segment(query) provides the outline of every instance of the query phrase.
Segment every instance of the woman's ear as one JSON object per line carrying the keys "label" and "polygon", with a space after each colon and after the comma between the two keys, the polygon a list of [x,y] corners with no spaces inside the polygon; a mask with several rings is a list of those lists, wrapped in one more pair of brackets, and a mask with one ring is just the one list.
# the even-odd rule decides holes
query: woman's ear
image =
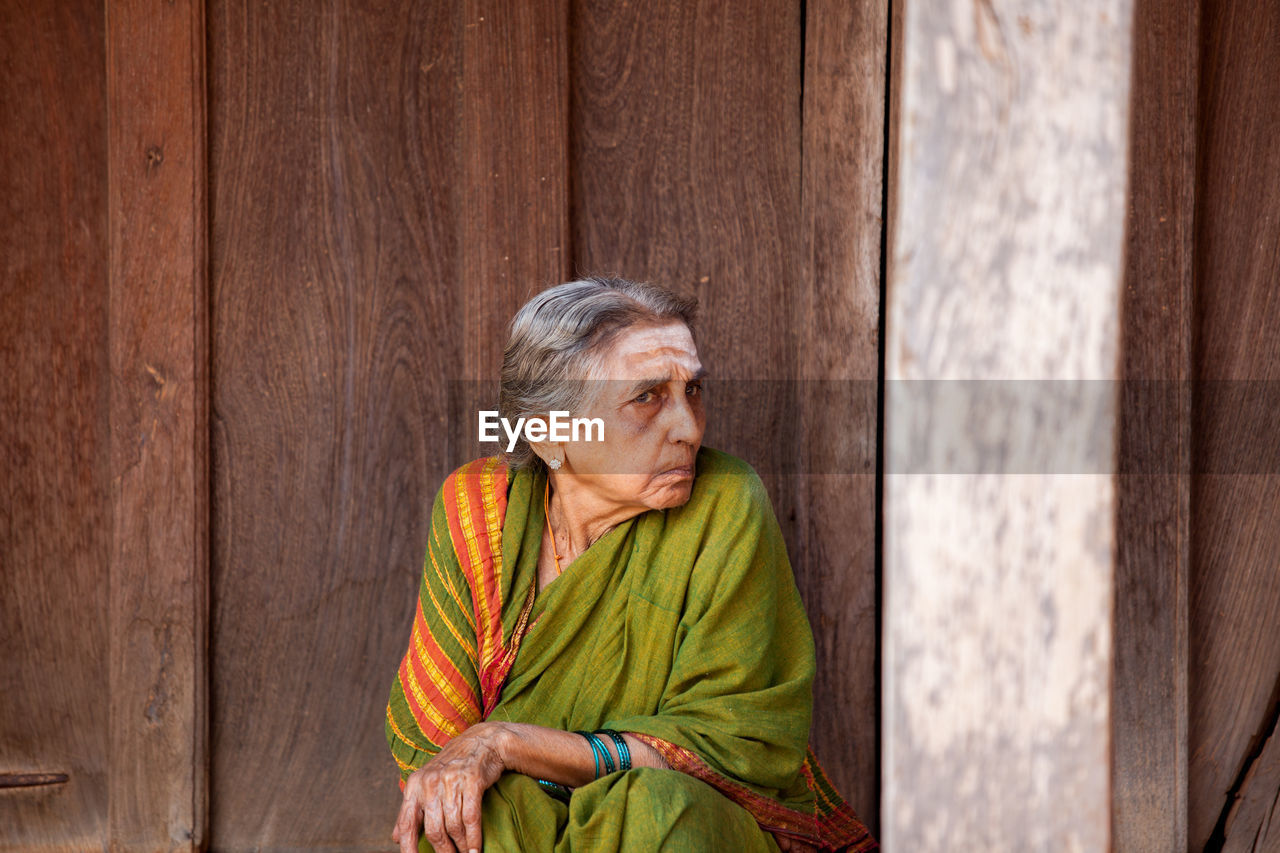
{"label": "woman's ear", "polygon": [[524,437],[532,450],[547,466],[553,470],[559,469],[565,460],[565,450],[561,442],[550,441],[548,437],[549,425],[547,418],[540,416],[531,416],[526,419],[524,426]]}

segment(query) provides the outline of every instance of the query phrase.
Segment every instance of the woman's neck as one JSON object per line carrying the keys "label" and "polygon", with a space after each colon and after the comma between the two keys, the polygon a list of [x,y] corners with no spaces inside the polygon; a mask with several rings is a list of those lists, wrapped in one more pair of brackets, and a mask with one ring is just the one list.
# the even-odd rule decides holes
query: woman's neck
{"label": "woman's neck", "polygon": [[570,562],[616,526],[644,511],[642,506],[620,505],[602,498],[587,486],[573,478],[550,473],[551,495],[549,506],[550,520],[558,552]]}

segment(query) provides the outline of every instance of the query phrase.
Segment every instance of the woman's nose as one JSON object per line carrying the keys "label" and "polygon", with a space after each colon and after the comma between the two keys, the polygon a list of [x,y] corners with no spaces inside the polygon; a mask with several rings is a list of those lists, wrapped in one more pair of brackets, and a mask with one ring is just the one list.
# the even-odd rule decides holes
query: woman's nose
{"label": "woman's nose", "polygon": [[700,410],[696,408],[698,404],[684,395],[680,395],[679,399],[672,408],[672,422],[669,427],[668,438],[676,442],[684,442],[695,445],[700,443],[705,426]]}

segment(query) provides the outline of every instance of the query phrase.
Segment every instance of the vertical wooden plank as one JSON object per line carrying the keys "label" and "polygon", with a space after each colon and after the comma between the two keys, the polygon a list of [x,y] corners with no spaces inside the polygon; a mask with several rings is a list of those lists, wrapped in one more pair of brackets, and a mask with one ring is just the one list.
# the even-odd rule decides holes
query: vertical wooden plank
{"label": "vertical wooden plank", "polygon": [[[1267,0],[1241,0],[1230,3],[1205,3],[1202,12],[1197,150],[1195,347],[1193,356],[1194,396],[1190,609],[1189,839],[1193,849],[1236,841],[1225,835],[1228,812],[1237,796],[1275,798],[1275,792],[1244,790],[1250,769],[1280,718],[1280,602],[1276,554],[1280,552],[1280,457],[1274,431],[1280,384],[1280,303],[1275,294],[1280,275],[1280,72],[1280,6]],[[1236,823],[1233,833],[1247,834],[1255,830]]]}
{"label": "vertical wooden plank", "polygon": [[702,361],[709,369],[707,444],[746,458],[762,473],[794,554],[793,490],[777,478],[796,466],[795,444],[778,438],[794,431],[796,359],[795,288],[801,275],[800,194],[802,23],[798,4],[776,0],[753,4],[747,12],[712,2],[658,2],[623,6],[598,0],[574,0],[570,57],[573,116],[571,142],[574,272],[608,272],[655,281],[699,296],[702,315],[697,337]]}
{"label": "vertical wooden plank", "polygon": [[802,274],[800,233],[802,16],[799,4],[778,0],[751,4],[749,11],[718,3],[667,0],[622,6],[601,0],[574,0],[571,7],[571,199],[574,273],[610,273],[651,280],[698,296],[701,315],[696,338],[702,363],[712,372],[707,392],[708,423],[704,443],[746,459],[759,471],[768,490],[794,562],[800,559],[791,475],[799,462],[798,444],[783,437],[794,435],[798,418],[795,290]]}
{"label": "vertical wooden plank", "polygon": [[435,490],[446,473],[448,380],[461,374],[458,210],[461,14],[451,4],[331,2],[240,3],[217,0],[209,8],[213,448],[211,844],[217,849],[386,849],[399,800],[397,773],[382,732],[387,695],[408,634]]}
{"label": "vertical wooden plank", "polygon": [[814,631],[818,664],[812,734],[815,749],[834,782],[874,834],[878,832],[879,784],[877,715],[879,699],[876,551],[876,471],[884,133],[888,26],[888,0],[851,3],[815,0],[806,4],[803,104],[802,273],[796,292],[799,354],[797,367],[802,460],[796,480],[796,574],[801,578]]}
{"label": "vertical wooden plank", "polygon": [[457,217],[462,313],[459,319],[464,367],[450,391],[448,458],[454,466],[494,451],[494,446],[477,442],[476,412],[497,407],[497,387],[508,323],[520,306],[537,292],[565,280],[569,273],[570,244],[568,184],[568,0],[514,4],[497,0],[467,0],[462,11],[461,123],[457,146],[460,179]]}
{"label": "vertical wooden plank", "polygon": [[1266,853],[1280,849],[1280,824],[1275,818],[1280,812],[1280,733],[1273,730],[1265,742],[1257,758],[1251,762],[1239,787],[1238,799],[1231,803],[1223,825],[1223,853]]}
{"label": "vertical wooden plank", "polygon": [[57,772],[67,777],[62,784],[0,788],[0,846],[13,850],[79,851],[102,848],[106,840],[107,697],[107,607],[104,593],[110,534],[107,392],[106,102],[102,5],[96,2],[0,3],[0,329],[0,620],[0,776]]}
{"label": "vertical wooden plank", "polygon": [[110,584],[109,834],[112,850],[197,849],[203,842],[205,807],[207,512],[206,320],[204,92],[204,6],[200,0],[182,0],[161,4],[124,0],[107,7],[107,58],[110,281],[109,299],[112,538]]}
{"label": "vertical wooden plank", "polygon": [[1196,97],[1199,5],[1135,0],[1129,157],[1129,199],[1122,303],[1121,402],[1118,436],[1120,475],[1117,479],[1117,532],[1113,706],[1113,842],[1116,850],[1187,850],[1187,597],[1190,550],[1190,393]]}
{"label": "vertical wooden plank", "polygon": [[568,0],[515,4],[493,0],[466,0],[463,15],[462,121],[460,147],[463,186],[459,221],[464,305],[464,376],[472,380],[496,380],[501,367],[506,325],[520,305],[535,293],[565,279],[569,251],[567,167],[568,93],[566,61]]}
{"label": "vertical wooden plank", "polygon": [[905,9],[894,245],[888,291],[886,369],[884,788],[882,838],[887,849],[921,851],[966,848],[1001,851],[1107,850],[1110,842],[1110,678],[1114,530],[1113,447],[1129,90],[1131,7],[1126,0],[947,3],[908,3]]}
{"label": "vertical wooden plank", "polygon": [[[378,725],[409,629],[433,497],[446,472],[474,450],[476,389],[497,376],[507,320],[525,296],[562,278],[565,249],[564,13],[556,4],[331,4],[214,2],[211,8],[214,375],[214,688],[213,833],[219,850],[343,844],[362,849],[385,846],[398,801],[396,773]],[[335,759],[333,732],[355,733]],[[297,773],[298,767],[328,767],[325,774]],[[278,744],[288,742],[289,761],[280,762]]]}

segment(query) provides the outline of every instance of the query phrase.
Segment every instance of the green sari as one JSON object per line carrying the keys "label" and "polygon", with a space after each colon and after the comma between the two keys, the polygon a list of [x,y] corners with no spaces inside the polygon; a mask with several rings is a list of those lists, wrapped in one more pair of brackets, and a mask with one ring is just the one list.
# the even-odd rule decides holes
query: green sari
{"label": "green sari", "polygon": [[558,579],[536,594],[537,563],[544,524],[545,472],[518,471],[512,478],[497,457],[477,460],[450,474],[434,504],[429,546],[410,645],[390,692],[386,734],[403,779],[431,758],[449,738],[480,719],[517,721],[570,731],[608,728],[631,733],[661,752],[673,769],[636,768],[609,774],[575,790],[567,805],[549,795],[531,778],[509,772],[485,793],[482,829],[486,848],[506,850],[778,850],[768,829],[827,849],[870,850],[877,844],[828,782],[807,746],[812,704],[813,642],[776,520],[762,482],[746,462],[705,447],[698,453],[693,494],[683,507],[643,513],[611,530],[576,559]]}

